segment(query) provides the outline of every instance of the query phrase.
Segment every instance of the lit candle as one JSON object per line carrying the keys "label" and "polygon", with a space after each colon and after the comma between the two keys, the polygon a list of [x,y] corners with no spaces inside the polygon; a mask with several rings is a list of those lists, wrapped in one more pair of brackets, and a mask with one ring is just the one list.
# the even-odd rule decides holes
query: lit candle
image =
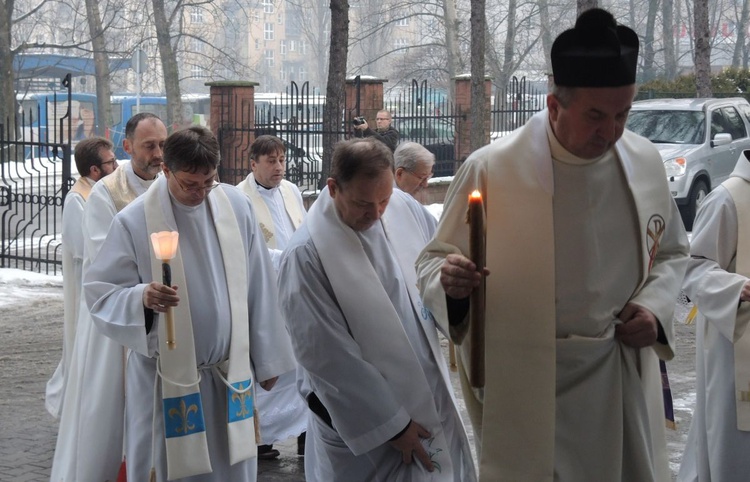
{"label": "lit candle", "polygon": [[[472,387],[483,388],[485,384],[485,367],[484,363],[485,353],[484,335],[485,319],[485,279],[482,275],[481,283],[472,291],[470,298],[470,370],[469,377]],[[478,272],[483,272],[485,265],[485,233],[484,208],[482,196],[479,190],[474,190],[469,196],[468,220],[470,227],[470,257]]]}
{"label": "lit candle", "polygon": [[[175,231],[164,231],[156,233],[151,233],[151,240],[156,258],[162,260],[162,281],[164,285],[171,287],[171,270],[170,261],[176,254],[179,234]],[[166,342],[168,349],[172,350],[176,347],[175,332],[175,327],[172,307],[168,307],[166,313]]]}

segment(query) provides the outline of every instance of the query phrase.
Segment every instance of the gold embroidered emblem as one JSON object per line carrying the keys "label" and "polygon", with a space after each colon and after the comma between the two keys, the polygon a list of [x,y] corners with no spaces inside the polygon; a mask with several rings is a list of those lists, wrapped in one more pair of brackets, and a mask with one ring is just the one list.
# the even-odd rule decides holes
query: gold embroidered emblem
{"label": "gold embroidered emblem", "polygon": [[178,433],[187,433],[195,428],[194,424],[189,422],[189,416],[191,412],[198,413],[198,408],[196,404],[186,405],[184,400],[181,400],[179,409],[175,407],[170,409],[168,413],[170,418],[178,418],[181,422],[181,426],[174,429]]}
{"label": "gold embroidered emblem", "polygon": [[259,223],[259,224],[265,240],[267,244],[274,235],[274,233],[267,228],[263,222]]}
{"label": "gold embroidered emblem", "polygon": [[[236,412],[235,416],[243,419],[247,417],[250,413],[247,406],[247,400],[251,399],[250,392],[249,391],[241,393],[234,392],[232,395],[232,402],[236,403],[239,402],[240,406],[240,411]],[[238,388],[239,392],[245,389],[244,385],[240,383]]]}
{"label": "gold embroidered emblem", "polygon": [[660,242],[666,227],[665,219],[660,215],[656,214],[649,219],[647,226],[647,246],[649,257],[648,271],[650,272],[659,248]]}

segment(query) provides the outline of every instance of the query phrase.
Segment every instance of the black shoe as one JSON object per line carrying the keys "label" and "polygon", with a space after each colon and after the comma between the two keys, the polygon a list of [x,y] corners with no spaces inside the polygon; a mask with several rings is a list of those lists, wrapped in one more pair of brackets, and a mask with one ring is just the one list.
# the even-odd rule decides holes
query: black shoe
{"label": "black shoe", "polygon": [[273,445],[258,445],[258,458],[261,460],[272,460],[277,458],[280,456],[280,452],[278,450],[273,448]]}
{"label": "black shoe", "polygon": [[306,432],[304,432],[298,436],[297,441],[297,455],[302,456],[304,456],[305,452]]}

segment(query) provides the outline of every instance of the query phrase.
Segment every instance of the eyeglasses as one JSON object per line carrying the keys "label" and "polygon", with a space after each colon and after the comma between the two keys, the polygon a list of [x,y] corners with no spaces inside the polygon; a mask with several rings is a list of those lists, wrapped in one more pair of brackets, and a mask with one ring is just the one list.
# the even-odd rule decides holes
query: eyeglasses
{"label": "eyeglasses", "polygon": [[110,160],[110,161],[101,162],[98,166],[101,168],[102,166],[110,164],[114,164],[118,161],[114,160]]}
{"label": "eyeglasses", "polygon": [[404,171],[413,176],[419,180],[420,184],[428,181],[433,177],[433,173],[432,172],[425,176],[419,176],[415,173],[411,171],[404,169],[406,170]]}
{"label": "eyeglasses", "polygon": [[207,193],[219,186],[220,183],[217,181],[215,175],[211,185],[198,187],[185,187],[173,171],[172,174],[178,185],[184,192],[194,194],[200,194],[204,192]]}

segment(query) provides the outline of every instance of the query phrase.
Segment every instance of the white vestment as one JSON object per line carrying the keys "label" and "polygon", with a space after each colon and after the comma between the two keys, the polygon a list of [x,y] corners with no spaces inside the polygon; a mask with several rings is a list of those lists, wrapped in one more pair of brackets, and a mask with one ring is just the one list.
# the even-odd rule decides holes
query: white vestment
{"label": "white vestment", "polygon": [[[669,480],[664,431],[664,412],[657,356],[672,358],[672,313],[687,260],[687,238],[668,188],[659,154],[647,140],[626,131],[611,153],[587,162],[567,154],[551,135],[546,109],[512,134],[473,153],[461,167],[449,189],[435,239],[425,248],[418,262],[419,287],[426,305],[459,346],[460,373],[465,400],[479,444],[480,480],[493,481],[522,481],[583,480],[632,481]],[[486,382],[483,391],[472,391],[467,378],[471,358],[467,317],[450,326],[446,296],[440,281],[440,268],[449,253],[469,254],[468,196],[476,188],[482,193],[487,215],[487,292],[484,363]],[[618,313],[630,301],[652,311],[663,328],[664,339],[652,348],[637,350],[618,343],[613,336]]]}
{"label": "white vestment", "polygon": [[[92,323],[85,301],[81,295],[74,346],[52,467],[51,482],[99,482],[116,478],[123,454],[123,433],[125,392],[123,347],[100,333]],[[140,179],[134,172],[130,163],[124,163],[113,173],[96,183],[91,191],[80,228],[84,242],[83,277],[100,250],[118,207],[115,198],[122,198],[123,193],[111,191],[104,181],[109,177],[126,182],[132,197],[143,194],[152,182]],[[111,255],[105,252],[103,256]]]}
{"label": "white vestment", "polygon": [[[446,364],[440,348],[434,322],[419,300],[413,263],[420,249],[430,237],[429,215],[407,194],[395,189],[382,220],[363,232],[355,232],[338,220],[328,190],[324,189],[284,252],[280,270],[280,299],[300,367],[301,391],[315,413],[308,427],[305,467],[307,480],[322,482],[476,480],[469,444],[453,396]],[[430,474],[418,463],[403,465],[400,453],[387,442],[408,425],[410,418],[430,431],[432,438],[424,441],[426,450],[439,468]]]}
{"label": "white vestment", "polygon": [[[281,255],[293,233],[301,224],[305,211],[301,194],[296,185],[284,179],[278,187],[268,189],[257,184],[252,172],[237,186],[248,195],[256,213],[266,210],[271,222],[258,222],[264,235],[275,269],[278,270]],[[257,407],[259,413],[261,444],[270,444],[298,436],[306,430],[308,414],[306,403],[299,393],[296,386],[296,371],[293,370],[280,376],[273,390],[267,392],[262,390],[257,393]]]}
{"label": "white vestment", "polygon": [[[152,279],[150,242],[145,223],[144,201],[142,196],[116,216],[102,249],[111,255],[97,257],[84,277],[84,294],[97,328],[105,335],[132,350],[127,364],[126,437],[126,466],[129,480],[147,480],[150,468],[155,464],[158,482],[166,480],[165,448],[161,401],[161,384],[155,385],[159,317],[143,306],[143,290]],[[182,479],[188,481],[252,481],[256,479],[257,459],[253,458],[230,466],[227,433],[227,388],[212,368],[228,359],[231,330],[227,284],[221,252],[213,220],[211,196],[207,202],[189,208],[171,199],[188,286],[179,288],[187,290],[194,335],[196,359],[201,377],[199,384],[205,421],[212,472]],[[249,277],[247,299],[249,315],[250,357],[257,380],[267,380],[293,368],[294,360],[278,307],[273,268],[248,199],[233,186],[221,185],[221,189],[227,194],[238,223],[246,256],[246,271]],[[161,178],[150,189],[167,190],[166,178]],[[155,453],[152,459],[152,434]]]}
{"label": "white vestment", "polygon": [[62,227],[63,286],[64,294],[64,312],[63,349],[62,358],[56,370],[46,386],[45,405],[49,413],[56,418],[60,416],[67,376],[70,366],[74,345],[82,278],[84,240],[81,228],[85,203],[95,182],[88,177],[80,177],[72,189],[67,195],[63,206]]}
{"label": "white vestment", "polygon": [[[678,478],[679,482],[738,482],[747,480],[750,469],[750,431],[738,429],[735,377],[735,346],[746,332],[750,316],[750,303],[739,303],[740,294],[750,274],[738,272],[738,260],[742,253],[738,248],[738,213],[747,218],[750,214],[746,205],[741,212],[724,184],[712,191],[701,206],[695,221],[691,243],[691,257],[684,283],[685,292],[698,308],[696,322],[696,404]],[[750,161],[742,154],[733,175],[749,183],[745,188],[750,190]],[[745,261],[750,254],[744,253]]]}

